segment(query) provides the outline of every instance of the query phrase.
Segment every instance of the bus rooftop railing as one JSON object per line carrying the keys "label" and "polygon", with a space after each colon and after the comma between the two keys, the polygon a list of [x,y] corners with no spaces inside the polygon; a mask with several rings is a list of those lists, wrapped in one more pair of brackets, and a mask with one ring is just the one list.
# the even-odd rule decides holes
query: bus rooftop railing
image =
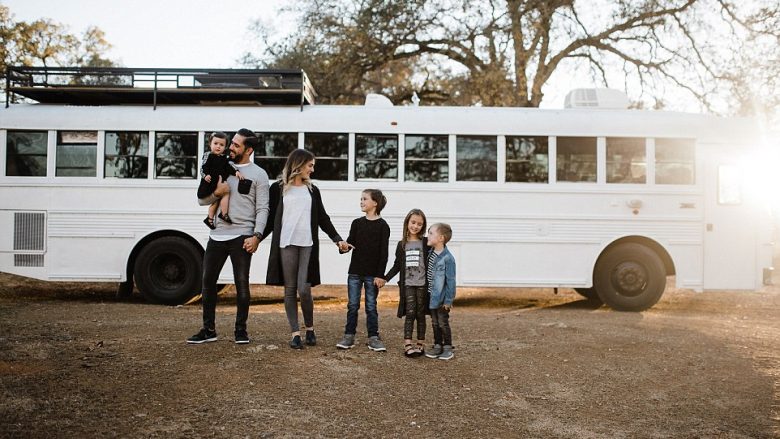
{"label": "bus rooftop railing", "polygon": [[41,103],[88,105],[152,104],[155,108],[159,104],[182,104],[187,105],[210,104],[291,105],[313,105],[317,94],[303,70],[287,69],[184,69],[154,68],[90,67],[41,67],[9,66],[6,73],[6,108],[20,96]]}

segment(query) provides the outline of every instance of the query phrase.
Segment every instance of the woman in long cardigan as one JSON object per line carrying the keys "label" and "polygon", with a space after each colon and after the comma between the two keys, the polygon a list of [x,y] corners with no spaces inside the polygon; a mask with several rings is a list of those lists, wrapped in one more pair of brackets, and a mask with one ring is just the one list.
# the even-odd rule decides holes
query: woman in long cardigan
{"label": "woman in long cardigan", "polygon": [[288,157],[283,170],[282,178],[270,186],[270,206],[269,219],[263,234],[264,238],[273,232],[266,283],[285,287],[285,308],[292,335],[290,347],[296,349],[303,349],[298,320],[298,309],[296,294],[300,299],[306,330],[305,343],[311,346],[317,344],[313,324],[313,300],[310,288],[320,284],[318,229],[322,229],[340,249],[346,251],[348,246],[337,232],[324,207],[319,189],[310,182],[310,176],[314,169],[315,157],[311,152],[301,149],[295,149]]}

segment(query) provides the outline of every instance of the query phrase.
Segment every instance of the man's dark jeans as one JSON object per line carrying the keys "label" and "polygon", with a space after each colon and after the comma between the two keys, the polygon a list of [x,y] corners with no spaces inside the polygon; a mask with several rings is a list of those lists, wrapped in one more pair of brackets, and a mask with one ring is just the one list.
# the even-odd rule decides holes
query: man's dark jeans
{"label": "man's dark jeans", "polygon": [[209,238],[203,261],[203,283],[202,288],[203,310],[203,325],[205,329],[215,330],[215,311],[217,299],[216,285],[218,276],[229,256],[233,269],[237,308],[235,331],[246,331],[246,324],[248,316],[250,299],[249,286],[249,274],[252,255],[243,248],[244,240],[249,236],[242,236],[228,241],[217,241]]}

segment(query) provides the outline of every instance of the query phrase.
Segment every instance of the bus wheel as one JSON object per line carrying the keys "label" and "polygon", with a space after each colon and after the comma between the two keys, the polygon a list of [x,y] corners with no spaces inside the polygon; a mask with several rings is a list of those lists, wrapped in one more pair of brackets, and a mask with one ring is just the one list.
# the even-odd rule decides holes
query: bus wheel
{"label": "bus wheel", "polygon": [[576,292],[585,298],[591,303],[595,305],[596,304],[601,304],[602,302],[601,298],[598,295],[595,288],[573,288]]}
{"label": "bus wheel", "polygon": [[615,246],[600,257],[596,264],[594,276],[594,286],[599,296],[603,302],[612,308],[619,311],[640,311],[648,309],[659,300],[665,288],[666,275],[663,263],[656,253],[647,247],[637,243],[624,243]]}
{"label": "bus wheel", "polygon": [[182,238],[169,236],[156,239],[145,246],[139,253],[135,263],[134,272],[134,279],[139,290],[148,301],[166,304],[182,304],[200,290],[202,258],[201,254],[193,244]]}

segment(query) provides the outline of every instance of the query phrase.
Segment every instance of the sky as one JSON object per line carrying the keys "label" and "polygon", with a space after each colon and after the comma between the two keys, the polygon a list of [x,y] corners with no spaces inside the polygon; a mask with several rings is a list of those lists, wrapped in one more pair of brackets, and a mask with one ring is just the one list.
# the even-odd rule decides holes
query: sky
{"label": "sky", "polygon": [[73,34],[80,34],[90,26],[97,26],[105,32],[107,41],[114,46],[107,56],[126,67],[189,68],[226,68],[237,67],[236,62],[242,54],[253,47],[249,38],[248,29],[251,22],[256,19],[276,21],[278,9],[285,4],[285,0],[40,0],[0,0],[0,4],[7,6],[16,20],[31,21],[41,18],[48,18],[68,26]]}

